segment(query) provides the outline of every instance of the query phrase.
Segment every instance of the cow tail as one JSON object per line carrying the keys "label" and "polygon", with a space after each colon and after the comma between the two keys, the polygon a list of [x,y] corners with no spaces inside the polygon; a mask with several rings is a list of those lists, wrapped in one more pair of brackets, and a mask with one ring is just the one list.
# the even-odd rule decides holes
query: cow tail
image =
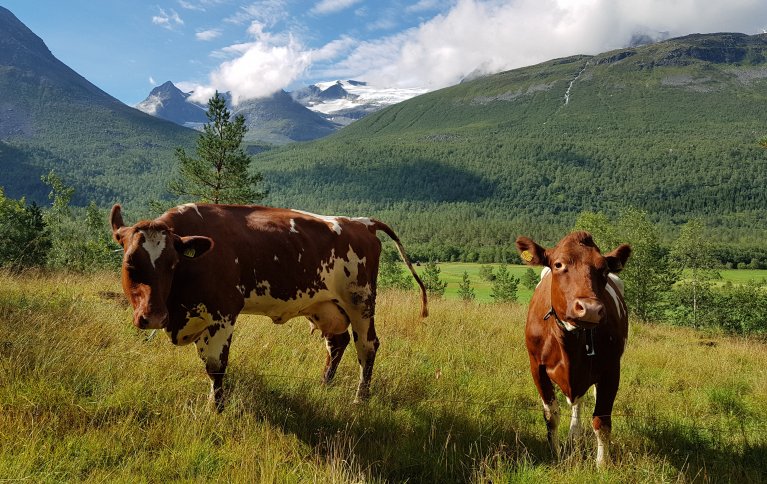
{"label": "cow tail", "polygon": [[427,299],[427,294],[425,286],[421,279],[418,275],[406,254],[403,245],[394,231],[387,225],[377,220],[372,220],[373,224],[372,228],[377,231],[380,230],[387,234],[394,242],[403,261],[409,269],[413,277],[419,286],[421,291],[421,317],[424,318],[428,316]]}

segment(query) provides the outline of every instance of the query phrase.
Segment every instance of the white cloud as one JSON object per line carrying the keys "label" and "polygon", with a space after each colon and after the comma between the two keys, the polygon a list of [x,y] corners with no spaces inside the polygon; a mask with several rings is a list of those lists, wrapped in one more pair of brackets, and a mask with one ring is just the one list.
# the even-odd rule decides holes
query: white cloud
{"label": "white cloud", "polygon": [[322,0],[313,7],[311,11],[317,14],[327,14],[337,12],[343,10],[352,6],[360,2],[362,0]]}
{"label": "white cloud", "polygon": [[178,2],[179,6],[187,10],[199,11],[203,12],[207,10],[201,5],[196,4],[188,1],[182,0],[178,0]]}
{"label": "white cloud", "polygon": [[160,14],[152,17],[152,23],[163,27],[169,29],[174,29],[172,28],[185,24],[181,18],[176,11],[172,9],[169,12],[159,7]]}
{"label": "white cloud", "polygon": [[339,70],[381,85],[418,86],[436,88],[452,85],[468,74],[478,69],[490,73],[533,64],[554,58],[577,54],[592,54],[626,46],[633,34],[667,32],[673,36],[697,32],[737,31],[756,34],[764,25],[765,15],[764,0],[520,0],[516,1],[488,0],[459,0],[448,12],[437,16],[415,28],[397,35],[363,43],[338,66]]}
{"label": "white cloud", "polygon": [[[362,79],[379,86],[440,88],[457,83],[465,76],[478,70],[489,73],[530,65],[555,58],[578,54],[593,54],[626,46],[634,34],[657,35],[661,32],[674,36],[697,32],[735,31],[749,33],[761,32],[765,21],[763,0],[458,0],[441,14],[409,30],[376,39],[360,40],[344,35],[318,48],[310,48],[289,32],[271,32],[277,22],[286,20],[285,0],[263,0],[241,9],[240,23],[249,22],[248,32],[253,41],[232,45],[211,54],[224,60],[212,74],[207,86],[190,86],[204,102],[214,90],[231,91],[235,100],[267,96],[310,75],[315,79]],[[358,0],[326,0],[315,5],[315,9],[347,8]],[[436,2],[423,0],[412,4],[424,9]]]}
{"label": "white cloud", "polygon": [[155,80],[151,75],[148,80],[151,86],[157,86],[157,82]]}
{"label": "white cloud", "polygon": [[215,39],[221,35],[221,29],[209,29],[205,30],[196,32],[195,36],[198,40],[205,41],[209,41]]}
{"label": "white cloud", "polygon": [[406,7],[405,11],[409,13],[420,12],[435,10],[441,8],[441,4],[440,0],[421,0],[416,3]]}

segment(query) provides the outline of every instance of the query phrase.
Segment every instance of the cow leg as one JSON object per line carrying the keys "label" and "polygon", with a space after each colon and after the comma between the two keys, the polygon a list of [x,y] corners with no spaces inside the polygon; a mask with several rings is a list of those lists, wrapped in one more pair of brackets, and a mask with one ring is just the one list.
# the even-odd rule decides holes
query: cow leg
{"label": "cow leg", "polygon": [[326,335],[325,338],[328,354],[326,359],[326,363],[323,375],[323,383],[328,384],[333,380],[339,363],[348,344],[351,338],[347,330],[342,333],[335,335]]}
{"label": "cow leg", "polygon": [[571,403],[571,417],[568,435],[568,446],[571,448],[575,448],[575,444],[580,438],[582,434],[581,418],[582,406],[582,397],[578,397]]}
{"label": "cow leg", "polygon": [[370,386],[376,354],[380,344],[374,326],[374,318],[372,317],[359,319],[356,324],[352,322],[353,335],[359,363],[360,367],[360,380],[354,403],[359,403],[368,399],[370,394]]}
{"label": "cow leg", "polygon": [[543,403],[543,414],[547,429],[547,439],[552,453],[557,460],[560,456],[559,441],[557,432],[560,416],[560,411],[553,384],[546,372],[545,366],[537,364],[531,360],[531,370],[533,378]]}
{"label": "cow leg", "polygon": [[229,353],[234,327],[234,322],[223,321],[212,324],[195,342],[199,355],[205,365],[206,371],[211,381],[211,387],[208,400],[209,409],[222,413],[224,406],[223,380],[228,362]]}
{"label": "cow leg", "polygon": [[603,467],[609,458],[611,431],[611,415],[618,388],[619,374],[619,368],[602,378],[595,388],[596,402],[592,422],[592,426],[597,439],[598,446],[596,463],[598,467]]}

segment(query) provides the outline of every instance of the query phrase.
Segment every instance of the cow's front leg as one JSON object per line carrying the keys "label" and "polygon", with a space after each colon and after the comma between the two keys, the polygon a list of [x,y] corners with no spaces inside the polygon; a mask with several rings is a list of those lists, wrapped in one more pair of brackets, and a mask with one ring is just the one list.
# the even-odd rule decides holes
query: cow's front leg
{"label": "cow's front leg", "polygon": [[375,331],[373,317],[361,319],[357,324],[353,324],[353,337],[360,367],[360,379],[354,403],[359,403],[368,399],[370,395],[370,386],[376,354],[380,344]]}
{"label": "cow's front leg", "polygon": [[531,355],[531,373],[543,404],[543,414],[547,429],[547,440],[553,456],[558,460],[560,456],[559,440],[557,431],[560,417],[560,411],[553,384],[546,371],[546,367],[537,363]]}
{"label": "cow's front leg", "polygon": [[583,434],[583,428],[581,424],[581,416],[583,404],[582,403],[583,397],[576,397],[571,403],[571,418],[569,428],[567,443],[569,450],[575,449],[576,445],[580,441]]}
{"label": "cow's front leg", "polygon": [[198,353],[205,365],[206,371],[211,381],[211,387],[208,400],[209,409],[222,413],[224,406],[224,397],[223,384],[224,376],[228,362],[229,353],[234,327],[234,321],[215,322],[207,328],[195,342]]}
{"label": "cow's front leg", "polygon": [[611,415],[618,388],[619,378],[619,368],[616,371],[606,375],[601,378],[595,389],[596,400],[592,424],[593,429],[596,436],[598,445],[596,462],[598,467],[603,467],[609,459],[611,432]]}
{"label": "cow's front leg", "polygon": [[325,340],[328,353],[326,360],[326,363],[323,375],[323,383],[328,384],[332,381],[335,375],[338,365],[351,338],[347,330],[342,333],[334,335],[326,335]]}

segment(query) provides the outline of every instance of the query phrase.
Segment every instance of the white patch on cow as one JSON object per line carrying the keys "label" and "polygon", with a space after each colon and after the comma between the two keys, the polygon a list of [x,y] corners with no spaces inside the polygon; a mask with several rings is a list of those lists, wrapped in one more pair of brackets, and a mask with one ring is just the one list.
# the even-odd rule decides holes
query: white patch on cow
{"label": "white patch on cow", "polygon": [[290,219],[290,232],[295,233],[299,233],[296,228],[296,226],[295,219]]}
{"label": "white patch on cow", "polygon": [[277,262],[279,262],[279,259],[277,255],[274,256],[274,261]]}
{"label": "white patch on cow", "polygon": [[609,458],[610,440],[610,428],[603,426],[598,430],[594,431],[596,435],[598,444],[596,463],[599,468],[603,467],[606,463],[606,459]]}
{"label": "white patch on cow", "polygon": [[[178,332],[176,345],[183,346],[193,342],[211,325],[215,322],[213,316],[208,312],[207,307],[201,303],[193,307],[188,309],[186,313],[186,323]],[[172,331],[167,328],[165,330],[169,337]]]}
{"label": "white patch on cow", "polygon": [[548,267],[543,267],[542,272],[541,270],[540,280],[536,287],[540,286],[541,283],[546,275],[548,275],[551,271],[552,270]]}
{"label": "white patch on cow", "polygon": [[620,294],[620,298],[614,289],[608,281],[606,288],[608,292],[612,298],[616,307],[617,307],[620,317],[623,317],[626,312],[625,303],[623,300],[624,288],[624,284],[622,280],[617,276],[613,274],[609,274],[609,278],[615,285],[617,287]]}
{"label": "white patch on cow", "polygon": [[364,225],[369,227],[374,225],[375,224],[370,218],[366,217],[354,217],[350,220],[357,222],[364,224]]}
{"label": "white patch on cow", "polygon": [[300,252],[298,255],[298,262],[301,262],[303,252]]}
{"label": "white patch on cow", "polygon": [[578,397],[571,405],[571,420],[570,422],[568,438],[573,439],[580,431],[581,427],[580,423],[582,406],[582,397]]}
{"label": "white patch on cow", "polygon": [[[360,267],[365,267],[366,257],[360,258],[350,247],[345,257],[336,257],[335,252],[317,268],[317,279],[321,284],[321,288],[298,290],[294,297],[286,301],[273,296],[271,286],[268,280],[261,280],[245,297],[244,313],[266,315],[277,323],[283,323],[297,316],[306,316],[319,315],[319,322],[315,325],[324,333],[338,333],[347,324],[347,316],[352,320],[359,317],[363,309],[361,304],[372,296],[372,289],[369,283],[359,287],[357,283]],[[338,308],[340,305],[347,312],[345,317]],[[338,300],[337,304],[331,301]]]}
{"label": "white patch on cow", "polygon": [[166,234],[162,231],[145,231],[143,230],[139,232],[144,236],[145,241],[142,246],[149,256],[153,267],[155,267],[156,262],[162,253],[166,245]]}
{"label": "white patch on cow", "polygon": [[202,216],[197,205],[194,203],[186,203],[188,204],[183,204],[176,207],[179,214],[183,214],[186,210],[190,209],[190,208],[195,210],[200,217],[202,218]]}
{"label": "white patch on cow", "polygon": [[339,221],[339,218],[345,218],[347,217],[325,216],[316,214],[308,212],[295,209],[292,209],[292,211],[308,216],[321,220],[327,223],[331,224],[331,229],[335,232],[340,235],[342,231]]}
{"label": "white patch on cow", "polygon": [[239,264],[239,259],[237,258],[235,258],[234,262],[235,264]]}

